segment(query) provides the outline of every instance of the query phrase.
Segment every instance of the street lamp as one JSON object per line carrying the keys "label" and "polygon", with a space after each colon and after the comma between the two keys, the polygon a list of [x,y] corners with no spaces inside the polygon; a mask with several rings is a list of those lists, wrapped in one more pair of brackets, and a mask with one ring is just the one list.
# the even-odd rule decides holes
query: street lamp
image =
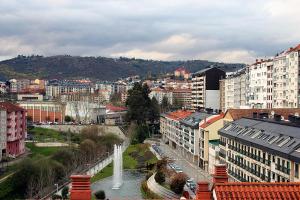
{"label": "street lamp", "polygon": [[53,185],[56,186],[56,193],[58,193],[58,184],[56,183]]}

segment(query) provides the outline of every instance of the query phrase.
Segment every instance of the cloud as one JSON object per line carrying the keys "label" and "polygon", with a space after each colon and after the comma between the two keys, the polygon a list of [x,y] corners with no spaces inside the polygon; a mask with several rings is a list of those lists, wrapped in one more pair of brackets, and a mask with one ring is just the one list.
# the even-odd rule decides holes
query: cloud
{"label": "cloud", "polygon": [[47,0],[43,1],[37,0],[1,0],[0,37],[1,44],[0,59],[11,57],[21,54],[32,54],[55,55],[59,54],[105,56],[115,56],[119,55],[140,58],[169,60],[188,59],[204,59],[233,62],[248,62],[256,57],[271,56],[282,50],[300,43],[300,19],[298,15],[298,8],[300,4],[299,0],[254,0],[250,1],[234,0],[219,1],[203,0],[103,0]]}

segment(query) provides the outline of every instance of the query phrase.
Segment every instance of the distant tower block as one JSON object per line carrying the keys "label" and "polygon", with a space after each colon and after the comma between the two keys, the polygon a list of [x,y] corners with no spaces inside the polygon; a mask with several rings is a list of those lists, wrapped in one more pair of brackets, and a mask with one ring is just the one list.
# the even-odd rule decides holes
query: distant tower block
{"label": "distant tower block", "polygon": [[90,178],[90,176],[88,175],[72,175],[71,177],[72,181],[72,185],[70,197],[71,200],[90,200],[91,198]]}

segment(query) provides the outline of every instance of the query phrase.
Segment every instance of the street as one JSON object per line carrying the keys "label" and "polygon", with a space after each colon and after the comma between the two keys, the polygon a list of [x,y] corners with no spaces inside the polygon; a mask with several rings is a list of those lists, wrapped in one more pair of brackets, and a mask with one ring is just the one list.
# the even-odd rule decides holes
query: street
{"label": "street", "polygon": [[195,165],[189,162],[184,158],[177,152],[167,145],[161,142],[159,148],[163,151],[164,155],[170,158],[170,159],[174,159],[174,162],[181,167],[183,172],[187,174],[190,178],[192,178],[196,181],[207,181],[211,183],[212,181],[212,176],[207,173],[209,172],[206,172]]}

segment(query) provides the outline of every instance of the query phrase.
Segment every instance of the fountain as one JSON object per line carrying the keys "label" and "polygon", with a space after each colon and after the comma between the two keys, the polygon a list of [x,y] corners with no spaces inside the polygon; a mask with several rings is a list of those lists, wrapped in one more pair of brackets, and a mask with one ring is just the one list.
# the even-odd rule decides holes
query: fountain
{"label": "fountain", "polygon": [[123,182],[122,177],[123,166],[122,151],[122,146],[120,145],[116,145],[115,143],[114,148],[114,154],[113,171],[113,185],[112,189],[120,189],[121,186]]}

